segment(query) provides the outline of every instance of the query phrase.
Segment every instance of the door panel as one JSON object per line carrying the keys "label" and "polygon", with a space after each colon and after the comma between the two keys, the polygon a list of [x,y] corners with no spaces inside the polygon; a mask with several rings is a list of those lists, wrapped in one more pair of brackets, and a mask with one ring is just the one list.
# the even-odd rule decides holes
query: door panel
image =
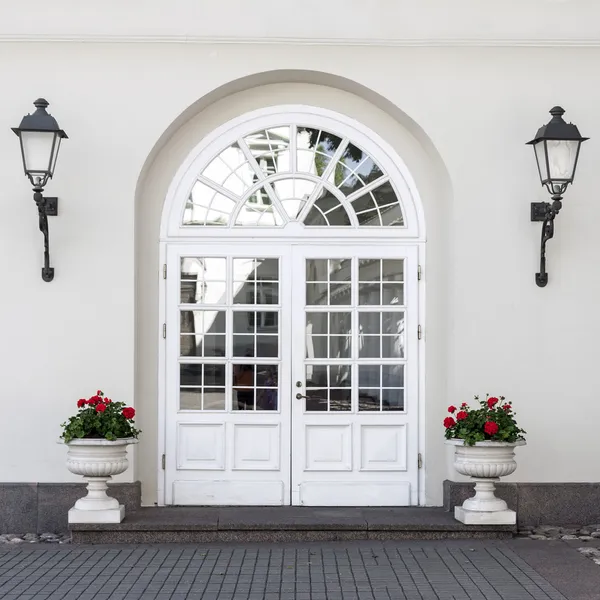
{"label": "door panel", "polygon": [[245,246],[211,244],[204,248],[197,246],[173,246],[168,249],[167,355],[166,498],[168,504],[280,505],[289,503],[290,409],[289,361],[290,309],[289,252],[289,246],[270,246],[269,251],[260,255],[248,252]]}
{"label": "door panel", "polygon": [[294,291],[292,312],[294,316],[292,370],[295,391],[292,409],[292,503],[302,505],[409,505],[418,503],[417,455],[418,451],[418,407],[416,250],[411,248],[329,246],[296,246],[293,250]]}

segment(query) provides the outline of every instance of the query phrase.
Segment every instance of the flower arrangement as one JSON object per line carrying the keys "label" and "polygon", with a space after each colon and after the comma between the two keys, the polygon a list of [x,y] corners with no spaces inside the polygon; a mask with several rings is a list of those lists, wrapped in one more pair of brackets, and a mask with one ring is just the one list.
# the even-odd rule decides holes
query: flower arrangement
{"label": "flower arrangement", "polygon": [[487,394],[485,400],[479,400],[479,396],[475,396],[475,400],[479,401],[479,408],[470,408],[467,403],[462,403],[459,409],[453,405],[448,408],[448,412],[452,415],[445,418],[443,424],[446,430],[445,435],[446,439],[463,439],[465,444],[471,446],[480,441],[497,441],[513,443],[519,440],[524,440],[523,436],[526,432],[517,425],[511,402],[506,402],[504,397],[491,397]]}
{"label": "flower arrangement", "polygon": [[82,398],[77,401],[78,413],[70,417],[67,422],[60,424],[64,431],[61,437],[66,444],[76,438],[102,438],[112,441],[122,438],[137,438],[141,432],[134,427],[135,408],[128,407],[122,402],[114,402],[105,396],[99,389],[96,394],[88,399]]}

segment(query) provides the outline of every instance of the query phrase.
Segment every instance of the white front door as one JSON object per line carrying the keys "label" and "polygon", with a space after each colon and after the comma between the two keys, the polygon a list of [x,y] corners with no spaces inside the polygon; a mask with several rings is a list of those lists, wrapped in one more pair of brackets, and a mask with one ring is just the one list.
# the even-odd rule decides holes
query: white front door
{"label": "white front door", "polygon": [[416,248],[400,249],[388,246],[352,245],[303,246],[294,248],[294,265],[292,376],[294,388],[292,414],[292,504],[319,506],[374,506],[418,504],[418,441],[417,418],[418,384],[417,349],[417,277]]}
{"label": "white front door", "polygon": [[417,416],[418,394],[416,248],[355,244],[349,245],[237,242],[228,244],[169,245],[167,253],[166,446],[166,503],[178,505],[409,505],[418,503],[417,453],[418,449]]}

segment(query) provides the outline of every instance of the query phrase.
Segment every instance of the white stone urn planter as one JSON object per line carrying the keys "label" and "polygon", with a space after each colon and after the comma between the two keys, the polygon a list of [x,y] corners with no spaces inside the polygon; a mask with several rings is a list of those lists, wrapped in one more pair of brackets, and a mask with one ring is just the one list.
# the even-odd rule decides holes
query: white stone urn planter
{"label": "white stone urn planter", "polygon": [[475,495],[464,502],[462,506],[455,507],[455,517],[458,521],[468,524],[487,524],[510,525],[516,524],[516,512],[508,508],[505,501],[495,496],[495,483],[501,477],[512,474],[517,469],[517,464],[514,458],[514,447],[526,445],[526,441],[522,440],[513,443],[493,441],[476,442],[474,446],[465,445],[463,439],[448,439],[445,444],[455,446],[454,467],[459,473],[470,477],[475,483]]}
{"label": "white stone urn planter", "polygon": [[123,520],[125,513],[124,505],[120,505],[117,499],[107,495],[107,482],[115,475],[125,472],[129,465],[127,457],[127,445],[138,443],[136,438],[124,438],[113,441],[99,438],[81,438],[68,441],[67,467],[72,473],[83,476],[87,483],[87,495],[79,499],[69,511],[68,516],[68,523],[118,523]]}

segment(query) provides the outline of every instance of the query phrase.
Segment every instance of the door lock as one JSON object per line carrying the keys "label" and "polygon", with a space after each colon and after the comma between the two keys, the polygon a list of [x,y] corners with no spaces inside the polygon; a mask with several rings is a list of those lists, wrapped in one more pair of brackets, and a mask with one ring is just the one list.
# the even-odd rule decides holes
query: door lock
{"label": "door lock", "polygon": [[295,385],[297,386],[295,387],[302,387],[302,385],[303,385],[301,381],[297,381]]}

